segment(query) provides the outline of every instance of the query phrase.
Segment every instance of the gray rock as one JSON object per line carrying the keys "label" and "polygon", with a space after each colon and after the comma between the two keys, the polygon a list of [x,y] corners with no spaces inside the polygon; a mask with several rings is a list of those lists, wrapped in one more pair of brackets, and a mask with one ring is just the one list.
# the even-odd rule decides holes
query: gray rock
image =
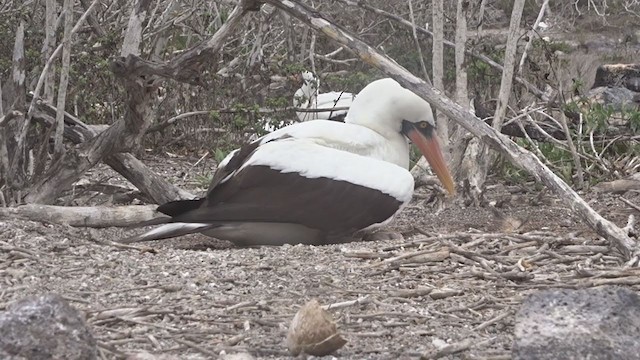
{"label": "gray rock", "polygon": [[29,297],[10,305],[6,311],[0,313],[0,354],[3,359],[27,359],[31,360],[48,359],[97,359],[97,353],[96,342],[82,315],[59,296],[54,294],[48,294],[39,296]]}
{"label": "gray rock", "polygon": [[512,358],[517,360],[572,359],[588,359],[592,360],[617,359],[633,360],[640,359],[640,298],[634,291],[620,287],[607,286],[603,287],[577,290],[561,289],[548,290],[535,293],[526,298],[516,316],[515,341],[512,350]]}

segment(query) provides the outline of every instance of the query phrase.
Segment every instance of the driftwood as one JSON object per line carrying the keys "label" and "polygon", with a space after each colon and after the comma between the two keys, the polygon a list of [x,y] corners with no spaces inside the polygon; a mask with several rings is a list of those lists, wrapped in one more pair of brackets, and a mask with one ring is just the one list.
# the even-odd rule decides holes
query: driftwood
{"label": "driftwood", "polygon": [[157,216],[154,205],[136,205],[113,207],[105,207],[101,206],[93,207],[73,207],[46,205],[28,204],[16,207],[0,208],[0,219],[18,219],[59,224],[64,224],[79,227],[122,227],[131,226],[151,219]]}
{"label": "driftwood", "polygon": [[386,56],[380,54],[373,48],[342,28],[333,24],[316,11],[303,4],[291,1],[281,0],[268,0],[267,2],[279,8],[344,46],[348,47],[364,61],[377,68],[426,100],[443,113],[450,119],[455,121],[484,142],[499,151],[515,165],[529,173],[542,182],[568,203],[572,210],[580,215],[596,232],[604,237],[621,252],[624,258],[637,260],[635,252],[637,247],[634,241],[620,228],[597,213],[569,186],[543,164],[535,155],[519,146],[508,138],[501,134],[461,107]]}
{"label": "driftwood", "polygon": [[620,179],[608,182],[603,182],[596,185],[593,189],[600,192],[619,193],[623,193],[632,190],[640,190],[640,173],[637,173],[625,179]]}

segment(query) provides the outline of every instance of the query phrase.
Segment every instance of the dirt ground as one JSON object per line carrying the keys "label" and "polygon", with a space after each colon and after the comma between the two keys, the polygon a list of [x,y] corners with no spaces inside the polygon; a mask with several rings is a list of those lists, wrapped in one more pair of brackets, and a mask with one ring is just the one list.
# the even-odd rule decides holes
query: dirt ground
{"label": "dirt ground", "polygon": [[[516,310],[525,296],[540,289],[555,287],[586,287],[620,283],[638,290],[640,282],[636,270],[624,270],[618,254],[588,228],[553,194],[538,191],[533,184],[507,186],[494,179],[486,198],[490,206],[468,208],[455,203],[436,213],[428,189],[419,189],[412,203],[392,225],[405,239],[324,246],[297,246],[242,248],[197,235],[127,247],[111,243],[137,231],[113,228],[93,229],[0,219],[0,309],[25,296],[50,292],[60,294],[84,313],[98,340],[102,359],[126,358],[130,354],[150,352],[164,359],[210,359],[226,353],[248,352],[257,358],[274,359],[289,358],[285,340],[289,324],[299,307],[312,298],[335,307],[329,310],[348,343],[333,355],[343,359],[414,359],[428,351],[432,358],[510,359]],[[211,162],[181,157],[146,159],[146,163],[189,191],[197,192]],[[622,227],[634,210],[619,199],[619,195],[588,193],[585,198],[602,214]],[[60,202],[75,205],[118,203],[131,196],[101,195],[88,190],[77,191]],[[89,174],[89,182],[121,186],[125,182],[103,165]],[[447,357],[441,347],[447,344],[461,345],[461,351]],[[623,196],[635,204],[640,204],[640,193],[628,193]]]}

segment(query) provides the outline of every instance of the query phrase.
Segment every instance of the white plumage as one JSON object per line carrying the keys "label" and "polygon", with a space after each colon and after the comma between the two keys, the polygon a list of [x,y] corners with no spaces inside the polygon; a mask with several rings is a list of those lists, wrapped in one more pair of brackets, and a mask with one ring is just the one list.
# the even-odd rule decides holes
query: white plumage
{"label": "white plumage", "polygon": [[302,73],[303,86],[294,93],[293,105],[297,108],[303,108],[312,110],[319,109],[337,109],[333,110],[316,112],[295,112],[301,122],[318,119],[329,120],[342,120],[349,110],[342,109],[351,107],[355,97],[353,93],[332,91],[325,93],[319,93],[320,82],[318,78],[311,72],[306,71]]}

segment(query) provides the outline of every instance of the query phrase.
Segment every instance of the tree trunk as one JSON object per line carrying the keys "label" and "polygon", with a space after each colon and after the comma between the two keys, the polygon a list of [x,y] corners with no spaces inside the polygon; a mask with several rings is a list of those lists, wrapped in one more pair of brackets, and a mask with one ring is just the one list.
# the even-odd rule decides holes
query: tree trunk
{"label": "tree trunk", "polygon": [[[51,56],[55,47],[56,41],[57,5],[55,0],[46,0],[45,9],[45,38],[42,49],[43,63],[46,63]],[[55,88],[55,78],[53,70],[47,67],[45,77],[43,98],[49,103],[53,103]]]}
{"label": "tree trunk", "polygon": [[[501,83],[497,106],[493,117],[492,124],[493,128],[500,132],[505,118],[511,92],[516,60],[517,45],[519,38],[520,21],[524,6],[525,0],[515,0],[512,12],[508,36],[504,58],[504,70],[502,73]],[[474,144],[473,149],[478,150],[473,156],[477,165],[469,182],[469,189],[474,200],[479,202],[485,187],[485,183],[488,171],[495,158],[494,154],[489,152],[488,144],[477,144],[477,149]]]}
{"label": "tree trunk", "polygon": [[[58,88],[56,123],[56,128],[54,140],[54,160],[62,157],[64,149],[63,141],[64,119],[64,115],[66,103],[67,86],[69,81],[70,63],[71,53],[72,47],[71,34],[73,22],[73,0],[65,0],[63,5],[64,23],[64,33],[62,43],[63,47],[62,56],[62,63],[60,73],[60,80]],[[48,138],[43,140],[48,142]]]}
{"label": "tree trunk", "polygon": [[[26,77],[25,66],[24,41],[25,21],[21,20],[16,31],[12,61],[12,76],[9,84],[3,93],[5,97],[4,107],[7,111],[16,110],[20,111],[24,109],[26,89],[25,82]],[[26,132],[25,127],[27,122],[24,117],[20,117],[20,121],[15,121],[4,128],[6,141],[4,144],[7,148],[9,160],[9,167],[7,172],[5,182],[11,190],[21,189],[26,182],[24,147],[25,138],[21,137],[16,138],[9,134],[16,134],[20,133],[22,123],[22,131]]]}
{"label": "tree trunk", "polygon": [[[443,0],[433,0],[432,5],[433,39],[432,61],[433,83],[434,88],[440,91],[444,94],[444,85],[443,81],[444,73],[444,11]],[[439,110],[435,110],[435,114],[437,127],[437,133],[444,149],[449,149],[449,127],[448,120]],[[447,161],[450,158],[449,151],[446,151]]]}

